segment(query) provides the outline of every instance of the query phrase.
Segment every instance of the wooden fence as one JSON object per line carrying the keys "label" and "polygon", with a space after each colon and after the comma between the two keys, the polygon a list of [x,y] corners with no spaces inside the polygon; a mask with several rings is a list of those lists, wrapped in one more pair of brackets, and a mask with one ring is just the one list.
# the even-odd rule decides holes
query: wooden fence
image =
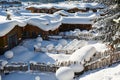
{"label": "wooden fence", "polygon": [[[48,64],[50,65],[43,63],[35,63],[37,64],[31,63],[26,63],[22,64],[18,65],[20,64],[14,65],[16,64],[12,65],[14,64],[9,64],[0,69],[0,74],[9,73],[19,71],[25,72],[30,70],[30,71],[34,72],[38,71],[36,72],[54,72],[60,67],[64,66],[68,66],[72,64],[76,64],[78,62],[69,61],[67,62],[62,62],[55,64]],[[103,53],[95,53],[97,54],[93,56],[90,60],[91,61],[86,62],[84,65],[85,69],[83,70],[86,71],[91,70],[104,67],[104,66],[108,66],[112,65],[112,64],[120,61],[120,51],[115,52],[109,51],[107,51]]]}

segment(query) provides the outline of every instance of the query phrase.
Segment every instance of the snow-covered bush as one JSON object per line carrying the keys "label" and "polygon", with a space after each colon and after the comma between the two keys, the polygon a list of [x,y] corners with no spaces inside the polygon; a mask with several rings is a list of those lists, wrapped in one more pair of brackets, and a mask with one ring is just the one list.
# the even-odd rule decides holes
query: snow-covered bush
{"label": "snow-covered bush", "polygon": [[41,43],[40,42],[35,45],[34,46],[35,49],[40,49],[41,47]]}
{"label": "snow-covered bush", "polygon": [[36,75],[35,80],[40,80],[40,78],[41,77],[37,76]]}
{"label": "snow-covered bush", "polygon": [[60,67],[56,72],[56,78],[59,80],[73,80],[74,74],[73,70],[69,67]]}
{"label": "snow-covered bush", "polygon": [[42,37],[38,36],[36,39],[37,42],[42,42],[43,41]]}
{"label": "snow-covered bush", "polygon": [[66,37],[67,36],[70,36],[70,32],[65,32]]}
{"label": "snow-covered bush", "polygon": [[3,67],[9,62],[7,61],[2,61],[1,66],[2,64],[2,68]]}
{"label": "snow-covered bush", "polygon": [[54,45],[52,44],[50,44],[46,46],[47,50],[51,51],[54,47]]}
{"label": "snow-covered bush", "polygon": [[47,48],[41,47],[41,51],[44,52],[48,52]]}
{"label": "snow-covered bush", "polygon": [[80,72],[84,70],[84,68],[82,64],[71,64],[70,66],[74,72]]}
{"label": "snow-covered bush", "polygon": [[13,57],[14,56],[13,51],[6,51],[4,54],[5,57],[9,59]]}
{"label": "snow-covered bush", "polygon": [[63,46],[64,46],[68,44],[67,40],[63,39],[62,39],[58,41],[60,42],[59,43]]}
{"label": "snow-covered bush", "polygon": [[79,32],[75,31],[73,32],[73,36],[78,36],[79,34]]}
{"label": "snow-covered bush", "polygon": [[59,45],[55,46],[55,49],[58,51],[62,49],[62,45],[61,44],[57,44]]}

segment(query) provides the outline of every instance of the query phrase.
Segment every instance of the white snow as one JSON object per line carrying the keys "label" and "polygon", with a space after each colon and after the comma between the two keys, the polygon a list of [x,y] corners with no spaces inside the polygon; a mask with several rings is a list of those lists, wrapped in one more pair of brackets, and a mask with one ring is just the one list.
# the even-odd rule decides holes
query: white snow
{"label": "white snow", "polygon": [[42,42],[43,41],[42,37],[38,36],[36,39],[37,42]]}
{"label": "white snow", "polygon": [[45,8],[50,9],[51,8],[62,9],[66,10],[75,8],[84,9],[88,7],[91,8],[104,8],[105,6],[101,4],[97,3],[83,3],[77,2],[79,3],[72,3],[74,2],[70,3],[64,3],[66,2],[63,3],[62,1],[61,3],[55,4],[51,3],[50,5],[50,3],[46,4],[36,5],[31,5],[28,7],[33,7],[41,9],[41,8]]}
{"label": "white snow", "polygon": [[13,57],[14,55],[13,51],[6,51],[4,54],[5,57],[9,59]]}
{"label": "white snow", "polygon": [[40,80],[40,78],[41,77],[37,76],[36,75],[35,80]]}
{"label": "white snow", "polygon": [[91,71],[87,72],[81,76],[80,77],[78,80],[120,80],[120,65],[119,64],[120,63],[116,64],[111,67],[103,69]]}
{"label": "white snow", "polygon": [[71,64],[70,66],[75,73],[80,72],[82,72],[84,69],[83,65],[79,63],[75,64]]}
{"label": "white snow", "polygon": [[87,19],[78,17],[73,16],[75,17],[64,17],[62,21],[62,23],[67,24],[93,24],[93,21],[89,20],[91,19]]}
{"label": "white snow", "polygon": [[56,72],[56,76],[58,80],[73,80],[74,74],[73,70],[69,67],[60,67]]}
{"label": "white snow", "polygon": [[6,60],[2,61],[1,65],[2,63],[2,67],[4,67],[7,63],[8,65],[8,61],[4,61]]}
{"label": "white snow", "polygon": [[93,56],[96,51],[96,49],[92,46],[87,46],[83,47],[77,50],[71,55],[70,59],[71,61],[82,62],[80,63],[84,64],[84,61],[89,61],[92,56]]}
{"label": "white snow", "polygon": [[47,50],[51,51],[53,49],[54,45],[53,44],[49,44],[46,46]]}
{"label": "white snow", "polygon": [[63,47],[64,46],[68,44],[67,40],[63,39],[61,39],[60,41],[59,39],[59,45],[60,43]]}
{"label": "white snow", "polygon": [[9,21],[0,23],[0,37],[5,35],[9,32],[17,25],[21,27],[25,26],[26,24],[24,22],[20,21],[16,20],[18,21],[13,20],[11,21]]}

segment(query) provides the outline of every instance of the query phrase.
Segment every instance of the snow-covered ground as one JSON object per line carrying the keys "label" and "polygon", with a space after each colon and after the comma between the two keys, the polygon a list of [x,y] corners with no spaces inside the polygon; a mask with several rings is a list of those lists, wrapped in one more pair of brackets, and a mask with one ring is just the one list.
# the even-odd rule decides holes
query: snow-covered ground
{"label": "snow-covered ground", "polygon": [[82,75],[80,76],[78,80],[120,80],[120,63],[118,63],[111,66],[112,67],[107,67],[103,69],[99,69],[91,71],[86,72]]}
{"label": "snow-covered ground", "polygon": [[[49,52],[47,49],[49,48],[50,50],[51,45],[55,48],[57,45],[57,49],[58,47],[62,47],[58,49],[62,49],[62,48],[67,49],[72,49],[77,47],[80,40],[65,40],[68,42],[63,43],[58,40],[54,40],[46,41],[47,40],[40,41],[40,42],[35,39],[27,39],[29,40],[24,40],[21,44],[10,50],[13,52],[13,57],[10,59],[5,58],[5,56],[0,56],[0,60],[6,60],[9,62],[7,63],[16,62],[26,62],[32,61],[44,63],[48,64],[52,63],[51,64],[58,62],[67,61],[71,59],[71,60],[74,60],[74,56],[73,58],[71,55],[79,56],[77,57],[84,58],[86,55],[84,53],[88,54],[89,58],[91,58],[91,57],[95,51],[100,52],[104,52],[107,48],[104,44],[98,41],[86,41],[85,44],[81,45],[79,50],[74,52],[75,53],[69,54],[61,53],[57,54],[53,52]],[[107,68],[107,67],[104,69],[99,69],[91,71],[86,72],[82,75],[76,78],[78,79],[75,80],[120,80],[120,67],[119,63]],[[7,75],[2,75],[2,80],[35,80],[36,75],[37,76],[40,76],[40,80],[57,80],[55,73],[45,72],[33,72],[29,71],[27,72],[17,72],[11,73]],[[11,18],[14,20],[22,20],[27,19],[31,17],[33,17],[33,22],[37,16],[48,19],[53,17],[50,14],[50,16],[42,14],[36,13],[37,14],[30,13],[30,12],[26,10],[22,7],[21,10],[16,11],[16,9],[14,8],[9,8],[10,13],[9,11],[8,13],[12,15]],[[4,22],[8,22],[8,20],[6,20],[6,14],[7,14],[5,10],[1,9],[0,16],[0,24]],[[34,50],[34,46],[37,45],[41,48],[44,48],[44,51],[40,52],[35,52]],[[88,48],[84,46],[92,46],[91,48],[87,49],[85,48]],[[77,53],[83,52],[82,55],[82,56]],[[92,49],[95,50],[91,52],[88,50]],[[80,13],[76,15],[78,16],[81,17]],[[47,20],[47,21],[45,24],[50,21]],[[74,34],[74,31],[70,33]],[[74,65],[71,65],[71,67],[74,67]],[[44,19],[43,22],[45,21]],[[86,23],[85,20],[84,22]],[[84,32],[79,32],[82,33]],[[68,19],[70,19],[69,17]],[[72,59],[70,58],[72,57]],[[78,68],[77,66],[76,68]],[[82,47],[84,48],[81,48]],[[86,50],[88,51],[85,51]],[[75,55],[76,54],[78,55]]]}

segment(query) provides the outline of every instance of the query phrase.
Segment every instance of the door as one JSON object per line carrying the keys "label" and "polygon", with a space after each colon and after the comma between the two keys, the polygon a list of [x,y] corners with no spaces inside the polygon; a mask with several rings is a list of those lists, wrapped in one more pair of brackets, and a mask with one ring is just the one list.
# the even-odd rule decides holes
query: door
{"label": "door", "polygon": [[9,36],[8,40],[8,44],[9,48],[12,48],[18,44],[17,38],[17,34],[15,34],[10,36]]}

